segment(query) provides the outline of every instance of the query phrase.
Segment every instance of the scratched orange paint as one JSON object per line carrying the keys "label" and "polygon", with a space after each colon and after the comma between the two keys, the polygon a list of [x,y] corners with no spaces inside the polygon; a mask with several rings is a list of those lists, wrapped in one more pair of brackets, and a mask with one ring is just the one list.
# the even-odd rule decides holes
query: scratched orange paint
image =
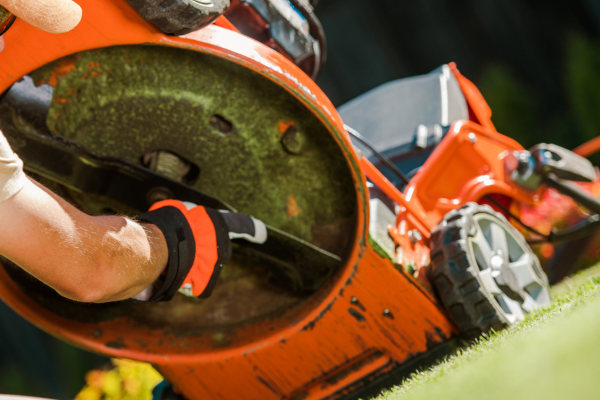
{"label": "scratched orange paint", "polygon": [[297,124],[293,121],[289,121],[289,122],[284,121],[280,121],[278,124],[278,131],[283,134],[284,133],[292,126],[294,126]]}
{"label": "scratched orange paint", "polygon": [[[51,86],[55,86],[58,82],[57,78],[60,77],[67,76],[76,68],[75,61],[70,58],[68,59],[63,59],[58,61],[49,78],[47,83]],[[37,84],[43,84],[47,82],[42,81]]]}
{"label": "scratched orange paint", "polygon": [[300,214],[301,210],[298,206],[297,201],[292,195],[289,199],[286,212],[288,216],[288,218],[297,216]]}
{"label": "scratched orange paint", "polygon": [[[408,359],[427,352],[432,346],[443,342],[458,333],[431,294],[422,288],[414,278],[397,269],[392,262],[377,255],[368,244],[368,194],[363,174],[341,119],[332,103],[312,80],[280,54],[238,33],[221,18],[217,24],[182,37],[167,36],[145,21],[123,0],[77,0],[84,10],[82,23],[72,32],[62,35],[53,35],[38,31],[18,20],[7,34],[8,47],[0,56],[0,93],[24,75],[58,59],[87,50],[118,45],[152,45],[167,46],[210,54],[247,68],[282,86],[325,125],[345,156],[354,181],[357,205],[353,244],[341,267],[321,289],[306,298],[300,306],[287,310],[276,318],[249,323],[232,331],[232,342],[217,346],[210,333],[198,333],[193,336],[174,335],[167,326],[144,326],[128,316],[116,317],[99,322],[80,322],[63,317],[39,304],[13,282],[4,268],[0,268],[0,297],[20,314],[51,334],[76,345],[113,357],[122,357],[151,362],[190,400],[213,399],[275,400],[295,396],[306,400],[321,399],[334,393],[346,391],[378,373],[387,373]],[[287,209],[291,216],[301,211],[292,196]],[[356,309],[351,300],[356,297],[365,309]],[[382,354],[369,362],[359,363],[375,354]],[[69,64],[55,73],[69,73]]]}

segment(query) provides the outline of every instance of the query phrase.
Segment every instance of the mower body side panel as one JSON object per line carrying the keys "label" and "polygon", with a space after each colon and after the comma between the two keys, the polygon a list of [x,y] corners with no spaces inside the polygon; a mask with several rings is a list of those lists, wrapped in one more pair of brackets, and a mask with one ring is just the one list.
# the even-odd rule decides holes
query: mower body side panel
{"label": "mower body side panel", "polygon": [[[23,316],[56,337],[88,350],[115,357],[129,358],[153,363],[166,378],[189,399],[263,399],[298,398],[311,399],[342,398],[389,373],[402,364],[439,346],[456,334],[456,330],[439,307],[414,278],[397,270],[389,260],[385,260],[369,248],[365,248],[355,265],[347,267],[335,291],[305,318],[260,340],[237,347],[233,344],[222,349],[215,345],[217,338],[174,335],[168,327],[149,329],[126,317],[98,323],[86,323],[63,318],[41,306],[14,284],[5,270],[0,270],[0,294],[3,300]],[[202,345],[213,346],[212,350],[198,351]]]}
{"label": "mower body side panel", "polygon": [[[287,398],[308,399],[343,398],[362,385],[387,374],[401,364],[447,341],[456,331],[432,296],[411,276],[374,252],[368,244],[368,195],[363,174],[341,119],[332,104],[313,81],[280,54],[232,30],[213,25],[183,37],[167,36],[141,18],[125,1],[79,0],[84,12],[83,22],[73,31],[63,35],[51,35],[32,28],[19,20],[6,36],[7,48],[0,56],[0,92],[4,92],[23,76],[53,61],[76,53],[105,47],[148,44],[172,47],[209,54],[242,66],[278,84],[296,98],[320,120],[339,145],[354,180],[357,219],[353,243],[342,268],[322,287],[298,307],[292,307],[282,315],[236,328],[232,334],[240,340],[226,341],[217,333],[176,331],[168,324],[143,325],[125,313],[98,320],[94,315],[94,307],[79,319],[66,318],[44,306],[14,282],[6,269],[0,269],[0,297],[20,314],[44,330],[70,343],[108,356],[129,358],[153,363],[188,399],[276,399]],[[148,305],[147,313],[153,313],[162,306]],[[73,66],[65,64],[65,75]]]}

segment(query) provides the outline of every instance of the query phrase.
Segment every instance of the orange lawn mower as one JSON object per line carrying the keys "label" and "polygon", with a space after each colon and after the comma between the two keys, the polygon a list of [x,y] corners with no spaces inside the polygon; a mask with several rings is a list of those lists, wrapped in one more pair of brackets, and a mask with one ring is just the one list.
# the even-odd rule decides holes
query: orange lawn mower
{"label": "orange lawn mower", "polygon": [[[547,187],[554,187],[599,214],[600,204],[571,181],[592,181],[596,173],[590,162],[558,146],[541,144],[526,152],[517,142],[498,133],[490,121],[491,111],[477,89],[450,63],[427,75],[391,82],[336,109],[313,81],[326,59],[326,46],[321,27],[307,0],[171,0],[80,0],[84,20],[74,31],[63,35],[45,34],[17,20],[5,36],[9,45],[0,57],[0,127],[30,174],[87,213],[137,216],[157,201],[173,198],[215,208],[245,211],[268,223],[269,239],[265,245],[235,243],[234,254],[208,300],[177,295],[170,302],[149,304],[127,301],[105,304],[79,304],[66,299],[3,258],[0,273],[0,297],[23,317],[60,339],[93,352],[152,363],[181,396],[188,399],[363,399],[401,380],[417,368],[453,351],[461,336],[469,338],[522,321],[528,312],[551,302],[546,277],[520,230],[520,205],[536,206]],[[538,238],[554,242],[590,234],[600,223],[595,215],[576,226]]]}

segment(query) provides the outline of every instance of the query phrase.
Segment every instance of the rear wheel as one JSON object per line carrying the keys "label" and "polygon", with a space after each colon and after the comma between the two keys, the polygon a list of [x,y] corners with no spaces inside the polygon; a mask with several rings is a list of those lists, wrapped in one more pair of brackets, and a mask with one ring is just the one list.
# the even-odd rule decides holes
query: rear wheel
{"label": "rear wheel", "polygon": [[223,14],[230,4],[230,0],[127,0],[130,5],[135,8],[142,17],[147,21],[155,25],[165,33],[172,35],[183,35],[197,30],[211,23],[218,17]]}
{"label": "rear wheel", "polygon": [[432,233],[431,248],[432,260],[429,270],[429,276],[452,320],[466,337],[474,338],[493,329],[498,330],[511,325],[519,323],[525,319],[526,314],[537,308],[549,305],[550,297],[547,278],[540,266],[539,261],[522,236],[504,217],[488,206],[469,203],[461,208],[448,213],[440,224]]}

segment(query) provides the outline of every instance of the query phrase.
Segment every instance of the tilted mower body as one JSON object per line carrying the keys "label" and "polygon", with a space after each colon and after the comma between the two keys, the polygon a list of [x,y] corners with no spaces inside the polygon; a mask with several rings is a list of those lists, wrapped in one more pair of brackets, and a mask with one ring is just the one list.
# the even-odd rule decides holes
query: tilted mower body
{"label": "tilted mower body", "polygon": [[[439,279],[430,250],[439,225],[448,226],[447,214],[471,202],[485,202],[486,195],[512,210],[519,204],[535,205],[541,188],[526,188],[514,182],[508,160],[524,149],[515,141],[497,133],[491,123],[489,108],[475,87],[454,69],[446,68],[446,78],[453,76],[465,98],[468,118],[448,125],[406,188],[402,192],[366,156],[357,155],[338,112],[314,82],[285,56],[237,32],[225,18],[187,36],[167,36],[145,20],[125,1],[80,0],[85,16],[79,27],[66,35],[47,35],[18,21],[6,35],[9,46],[0,56],[0,126],[28,171],[74,204],[93,215],[112,212],[135,216],[157,200],[168,197],[199,201],[205,193],[266,221],[300,251],[292,260],[284,254],[269,257],[239,246],[210,299],[196,300],[179,296],[164,304],[146,304],[130,301],[100,305],[83,305],[66,300],[4,259],[0,274],[0,297],[29,321],[61,339],[94,352],[150,362],[188,399],[291,399],[358,398],[397,381],[427,358],[445,354],[459,332],[439,301],[427,275]],[[391,203],[392,222],[382,226],[388,235],[382,242],[374,239],[381,233],[365,176]],[[165,168],[151,169],[153,157],[171,157]],[[497,282],[508,273],[507,266],[499,264]],[[456,237],[457,249],[470,239]],[[445,255],[451,250],[441,241],[438,246]],[[313,256],[302,258],[302,247]],[[310,69],[318,64],[316,51]],[[332,261],[322,264],[319,257]]]}

